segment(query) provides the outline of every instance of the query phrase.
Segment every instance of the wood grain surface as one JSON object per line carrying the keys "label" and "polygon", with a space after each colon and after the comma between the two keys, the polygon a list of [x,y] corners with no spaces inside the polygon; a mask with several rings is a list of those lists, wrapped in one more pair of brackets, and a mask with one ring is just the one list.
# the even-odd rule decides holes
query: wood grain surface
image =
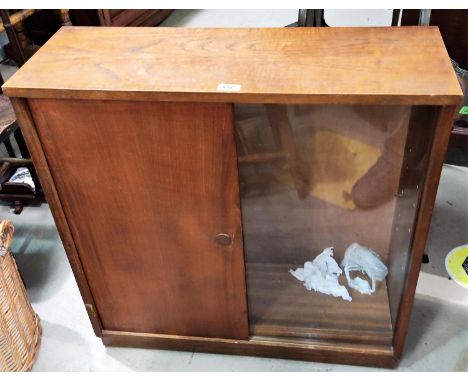
{"label": "wood grain surface", "polygon": [[[392,346],[393,334],[386,287],[385,282],[378,284],[377,291],[371,295],[363,295],[349,287],[348,289],[354,301],[349,302],[323,294],[306,290],[302,284],[289,273],[289,269],[295,269],[304,265],[284,264],[253,264],[247,263],[247,276],[250,331],[253,336],[289,337],[295,341],[299,339],[373,345]],[[340,279],[341,285],[347,285],[346,279],[343,275]]]}
{"label": "wood grain surface", "polygon": [[[460,103],[462,94],[438,29],[434,27],[367,28],[296,28],[238,29],[136,28],[63,27],[3,86],[6,95],[18,97],[147,100],[217,102],[303,103],[420,104],[455,104]],[[217,90],[219,84],[237,84],[241,86],[240,91],[228,92]]]}
{"label": "wood grain surface", "polygon": [[391,347],[349,344],[338,343],[340,344],[322,343],[314,340],[294,341],[271,337],[259,337],[253,336],[249,341],[241,340],[217,339],[183,336],[157,335],[148,333],[138,333],[110,331],[104,330],[102,339],[105,346],[158,348],[196,352],[211,352],[267,357],[272,357],[319,362],[342,363],[348,364],[390,368],[396,365]]}
{"label": "wood grain surface", "polygon": [[[80,101],[45,99],[30,99],[29,103],[50,169],[82,262],[104,329],[114,330],[241,339],[248,338],[248,330],[236,159],[231,106],[226,104],[192,104],[137,102]],[[232,244],[219,245],[215,238],[220,232],[232,236]]]}
{"label": "wood grain surface", "polygon": [[101,337],[102,333],[102,323],[95,307],[95,302],[86,276],[83,269],[82,261],[79,256],[74,240],[64,212],[62,203],[50,171],[44,151],[36,129],[35,122],[31,114],[27,99],[18,98],[11,99],[16,116],[38,175],[50,209],[54,218],[55,223],[74,275],[94,331],[97,337]]}

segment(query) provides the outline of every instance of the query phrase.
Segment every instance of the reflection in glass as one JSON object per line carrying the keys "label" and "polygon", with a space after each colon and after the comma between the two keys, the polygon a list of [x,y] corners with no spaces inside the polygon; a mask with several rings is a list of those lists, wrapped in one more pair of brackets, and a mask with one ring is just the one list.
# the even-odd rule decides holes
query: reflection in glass
{"label": "reflection in glass", "polygon": [[[354,242],[365,245],[380,254],[384,262],[389,266],[391,250],[396,202],[399,197],[399,184],[405,153],[405,144],[412,111],[410,106],[328,105],[235,105],[236,135],[246,264],[250,322],[252,335],[285,337],[300,341],[312,338],[391,346],[393,332],[386,283],[380,283],[374,295],[362,295],[348,287],[354,301],[348,302],[315,292],[309,292],[287,272],[291,268],[301,267],[305,261],[312,260],[326,247],[334,247],[336,260],[340,263],[347,247]],[[340,280],[341,284],[347,286],[344,276]],[[406,235],[409,241],[411,232]]]}

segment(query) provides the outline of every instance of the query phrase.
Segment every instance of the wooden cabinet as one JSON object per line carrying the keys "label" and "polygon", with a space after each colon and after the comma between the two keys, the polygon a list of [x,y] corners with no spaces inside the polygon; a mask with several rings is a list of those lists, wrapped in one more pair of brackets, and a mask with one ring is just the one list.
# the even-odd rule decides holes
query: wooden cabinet
{"label": "wooden cabinet", "polygon": [[[461,90],[436,27],[377,28],[209,29],[63,27],[2,89],[11,98],[96,334],[109,346],[137,346],[277,357],[391,367],[401,358],[418,275],[454,109],[461,101]],[[336,260],[340,262],[348,245],[356,241],[377,251],[390,271],[371,296],[350,289],[351,303],[305,289],[288,271],[312,259],[326,247],[334,246]]]}

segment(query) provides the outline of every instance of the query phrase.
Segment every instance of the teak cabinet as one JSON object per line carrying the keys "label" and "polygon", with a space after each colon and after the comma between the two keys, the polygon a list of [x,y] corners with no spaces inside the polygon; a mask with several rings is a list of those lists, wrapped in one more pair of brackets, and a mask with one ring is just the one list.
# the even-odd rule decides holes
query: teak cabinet
{"label": "teak cabinet", "polygon": [[[63,28],[2,87],[12,101],[95,331],[106,345],[150,347],[277,357],[391,367],[401,357],[437,187],[455,108],[461,101],[461,91],[437,27],[378,28],[196,29],[156,28]],[[305,289],[289,272],[332,245],[339,263],[347,246],[356,241],[377,251],[390,272],[373,295],[363,295],[349,288],[353,301],[349,302]]]}

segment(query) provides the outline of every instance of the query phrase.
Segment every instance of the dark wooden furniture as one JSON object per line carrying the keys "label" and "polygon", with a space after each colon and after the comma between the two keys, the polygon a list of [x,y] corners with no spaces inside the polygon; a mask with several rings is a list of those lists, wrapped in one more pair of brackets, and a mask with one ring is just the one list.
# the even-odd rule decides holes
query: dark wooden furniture
{"label": "dark wooden furniture", "polygon": [[[453,59],[459,63],[462,68],[468,69],[468,10],[464,9],[434,9],[430,11],[430,25],[438,26],[449,54]],[[417,25],[420,17],[420,10],[416,9],[403,9],[401,24],[402,26]]]}
{"label": "dark wooden furniture", "polygon": [[30,45],[30,41],[24,30],[24,21],[37,11],[33,9],[29,9],[19,10],[10,16],[9,11],[4,9],[0,10],[0,14],[2,21],[0,25],[0,32],[6,31],[9,41],[9,45],[10,57],[20,66],[26,62],[28,55],[23,49]]}
{"label": "dark wooden furniture", "polygon": [[[33,201],[43,201],[43,196],[41,187],[28,152],[27,148],[20,130],[19,130],[14,111],[10,101],[1,91],[0,94],[0,142],[6,147],[8,158],[0,158],[0,200],[5,200],[12,201],[14,205],[14,212],[19,215],[23,209],[24,204]],[[13,56],[19,66],[24,65],[26,58],[18,38],[22,39],[23,27],[22,22],[28,17],[34,14],[34,10],[24,10],[13,13],[11,21],[7,10],[0,10],[0,16],[2,20],[2,24],[0,24],[0,32],[4,29],[6,30],[10,44],[10,48],[14,52]],[[17,168],[22,166],[29,169],[36,187],[34,190],[29,185],[9,182],[9,180],[15,172]],[[13,135],[19,148],[21,158],[18,158],[11,141]],[[4,81],[0,73],[0,84],[3,85]]]}
{"label": "dark wooden furniture", "polygon": [[138,26],[142,27],[149,26],[156,26],[163,22],[174,10],[162,9],[150,9],[152,10],[138,9],[134,10],[128,9],[112,9],[108,10],[100,9],[70,9],[70,19],[73,25],[78,26]]}
{"label": "dark wooden furniture", "polygon": [[173,10],[167,9],[98,9],[97,12],[101,26],[138,26],[142,27],[149,26],[156,26],[166,19],[171,14]]}
{"label": "dark wooden furniture", "polygon": [[[26,24],[42,11],[38,9],[4,10],[0,11],[1,20],[0,27],[0,32],[5,30],[8,36],[9,43],[6,47],[8,57],[15,61],[18,66],[22,65],[36,52],[39,47],[37,41],[32,42]],[[53,10],[55,12],[58,26],[57,29],[53,29],[52,33],[57,30],[60,25],[65,26],[71,26],[68,9]],[[45,21],[41,23],[43,28],[50,21]],[[47,25],[48,29],[51,26]],[[41,41],[39,45],[43,42]]]}
{"label": "dark wooden furniture", "polygon": [[[63,28],[2,88],[11,98],[96,334],[108,346],[135,346],[265,356],[392,367],[402,355],[417,280],[454,110],[461,101],[461,92],[437,27],[381,28],[185,29],[161,28],[72,28]],[[351,289],[352,303],[306,290],[287,271],[315,257],[323,248],[333,245],[338,262],[353,240],[379,251],[390,273],[374,295],[364,296]]]}
{"label": "dark wooden furniture", "polygon": [[[0,157],[0,200],[5,200],[11,202],[14,208],[14,213],[19,215],[22,211],[24,206],[31,202],[43,202],[44,200],[41,186],[22,135],[17,123],[12,106],[6,96],[0,94],[0,142],[4,144],[9,157]],[[24,167],[28,168],[35,186],[34,188],[25,183],[11,182],[10,179],[19,167]],[[20,158],[16,153],[10,140],[10,136],[14,136],[20,152]]]}
{"label": "dark wooden furniture", "polygon": [[[430,11],[428,23],[439,28],[449,55],[455,62],[456,70],[460,76],[460,79],[465,96],[464,105],[468,105],[468,78],[467,74],[468,66],[468,10],[464,9],[434,9]],[[449,146],[445,162],[449,164],[468,166],[468,116],[459,115],[457,110],[454,117],[455,121],[450,139]],[[405,9],[402,14],[401,23],[402,26],[417,25],[420,19],[421,10],[415,9]]]}
{"label": "dark wooden furniture", "polygon": [[[0,158],[0,200],[12,201],[14,207],[14,211],[17,215],[21,213],[24,205],[32,201],[43,201],[43,196],[41,187],[27,148],[17,122],[15,114],[9,98],[0,92],[0,143],[4,145],[9,157]],[[17,183],[8,181],[19,167],[27,167],[31,174],[35,185],[34,189],[26,183]],[[11,141],[11,137],[14,137],[19,150],[19,159]],[[0,83],[3,84],[3,79],[0,77]]]}

